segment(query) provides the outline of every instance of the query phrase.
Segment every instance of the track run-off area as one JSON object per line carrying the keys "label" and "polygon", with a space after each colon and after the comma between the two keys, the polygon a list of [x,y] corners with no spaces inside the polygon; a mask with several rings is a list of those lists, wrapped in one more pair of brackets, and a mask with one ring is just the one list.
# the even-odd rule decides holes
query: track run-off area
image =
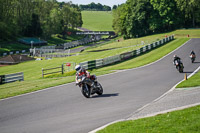
{"label": "track run-off area", "polygon": [[[86,133],[91,131],[108,123],[121,119],[128,119],[136,111],[156,99],[170,90],[175,85],[183,79],[185,74],[189,75],[195,71],[200,65],[200,39],[191,39],[179,48],[157,61],[148,65],[134,69],[124,70],[98,77],[98,81],[102,84],[105,93],[101,96],[94,96],[88,99],[83,96],[82,95],[79,87],[75,86],[75,83],[66,84],[27,94],[11,98],[0,100],[0,132],[5,133],[46,133],[44,132],[53,133]],[[181,57],[184,67],[184,73],[179,73],[173,64],[173,55],[175,54]],[[195,63],[192,64],[189,55],[193,49],[195,52],[197,57]]]}

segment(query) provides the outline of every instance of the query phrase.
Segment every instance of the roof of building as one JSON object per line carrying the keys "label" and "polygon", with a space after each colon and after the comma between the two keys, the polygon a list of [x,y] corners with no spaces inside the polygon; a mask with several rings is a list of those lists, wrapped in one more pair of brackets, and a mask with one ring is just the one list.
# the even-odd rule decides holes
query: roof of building
{"label": "roof of building", "polygon": [[35,58],[29,57],[26,55],[10,55],[0,58],[0,62],[1,64],[3,63],[7,64],[5,63],[18,63],[31,60],[35,60],[33,59]]}

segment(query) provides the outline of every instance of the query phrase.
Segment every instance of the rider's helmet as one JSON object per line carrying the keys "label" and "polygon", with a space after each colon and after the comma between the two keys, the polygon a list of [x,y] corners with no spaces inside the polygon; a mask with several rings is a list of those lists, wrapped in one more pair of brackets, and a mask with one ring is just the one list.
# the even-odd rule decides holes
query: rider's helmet
{"label": "rider's helmet", "polygon": [[174,55],[174,58],[178,57],[176,56],[178,55]]}
{"label": "rider's helmet", "polygon": [[76,71],[79,72],[81,71],[82,67],[80,65],[76,65],[75,68]]}

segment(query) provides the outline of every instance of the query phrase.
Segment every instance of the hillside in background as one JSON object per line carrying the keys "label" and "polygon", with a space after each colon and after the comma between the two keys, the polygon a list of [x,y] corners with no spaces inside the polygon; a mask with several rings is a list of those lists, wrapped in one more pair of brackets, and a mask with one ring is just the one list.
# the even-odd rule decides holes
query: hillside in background
{"label": "hillside in background", "polygon": [[80,12],[82,13],[83,24],[82,27],[93,31],[113,31],[112,24],[113,19],[112,12],[110,11],[84,11]]}

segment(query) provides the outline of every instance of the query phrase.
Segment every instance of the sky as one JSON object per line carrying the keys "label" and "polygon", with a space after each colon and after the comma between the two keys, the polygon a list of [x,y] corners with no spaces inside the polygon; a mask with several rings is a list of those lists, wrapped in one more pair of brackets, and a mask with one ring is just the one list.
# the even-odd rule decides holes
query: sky
{"label": "sky", "polygon": [[126,0],[58,0],[56,1],[62,2],[63,1],[67,2],[72,1],[73,4],[78,4],[78,5],[82,4],[85,5],[89,4],[93,2],[97,4],[97,3],[101,3],[99,4],[110,6],[112,9],[113,5],[116,5],[121,4],[126,2]]}

